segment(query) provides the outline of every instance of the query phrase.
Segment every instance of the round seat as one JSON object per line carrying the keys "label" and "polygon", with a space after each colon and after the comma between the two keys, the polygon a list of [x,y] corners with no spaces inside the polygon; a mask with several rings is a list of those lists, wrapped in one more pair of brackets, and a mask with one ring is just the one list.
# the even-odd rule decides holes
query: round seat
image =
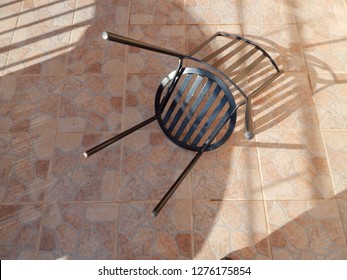
{"label": "round seat", "polygon": [[[186,149],[194,151],[199,151],[208,140],[215,139],[205,150],[212,150],[217,148],[227,141],[232,133],[235,126],[237,116],[235,108],[236,106],[234,98],[226,83],[218,77],[203,68],[181,68],[181,73],[177,75],[175,71],[171,72],[167,77],[162,80],[157,90],[155,100],[155,109],[158,122],[166,136],[176,144]],[[229,123],[224,127],[222,126],[227,122]],[[234,110],[234,114],[231,115]]]}

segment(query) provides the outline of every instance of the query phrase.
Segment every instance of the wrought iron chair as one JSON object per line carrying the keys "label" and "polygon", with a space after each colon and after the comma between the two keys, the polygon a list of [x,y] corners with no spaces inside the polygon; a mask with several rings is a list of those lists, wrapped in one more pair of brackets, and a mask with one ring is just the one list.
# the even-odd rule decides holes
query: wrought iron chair
{"label": "wrought iron chair", "polygon": [[[164,54],[178,58],[178,67],[161,81],[156,93],[154,106],[155,112],[152,117],[117,135],[85,152],[83,156],[88,157],[146,125],[156,120],[167,137],[182,148],[198,152],[153,210],[152,214],[155,218],[160,211],[205,151],[214,150],[226,142],[232,133],[236,124],[237,110],[245,104],[245,114],[244,137],[249,140],[254,137],[254,129],[252,113],[252,98],[263,90],[282,73],[274,61],[266,51],[253,42],[243,37],[223,32],[218,32],[206,40],[188,55],[128,38],[109,32],[102,32],[102,38],[108,40]],[[256,87],[246,95],[250,74],[257,78]],[[211,50],[212,41],[217,41],[217,49]],[[237,103],[234,101],[236,97],[241,100]]]}

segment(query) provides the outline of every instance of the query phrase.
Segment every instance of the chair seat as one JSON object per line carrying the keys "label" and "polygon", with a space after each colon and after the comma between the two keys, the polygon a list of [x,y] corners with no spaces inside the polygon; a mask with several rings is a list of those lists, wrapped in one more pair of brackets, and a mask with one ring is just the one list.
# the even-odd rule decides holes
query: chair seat
{"label": "chair seat", "polygon": [[[171,72],[167,77],[163,79],[158,88],[155,100],[155,108],[158,122],[163,131],[172,142],[186,149],[194,151],[199,151],[204,145],[208,139],[216,139],[211,143],[206,150],[212,150],[217,148],[227,141],[234,129],[237,117],[235,113],[230,117],[236,106],[234,98],[226,83],[215,75],[205,69],[188,67],[181,69],[181,75],[178,83],[173,90],[170,88],[176,75],[176,71]],[[227,126],[221,130],[221,128],[228,119],[230,119]]]}

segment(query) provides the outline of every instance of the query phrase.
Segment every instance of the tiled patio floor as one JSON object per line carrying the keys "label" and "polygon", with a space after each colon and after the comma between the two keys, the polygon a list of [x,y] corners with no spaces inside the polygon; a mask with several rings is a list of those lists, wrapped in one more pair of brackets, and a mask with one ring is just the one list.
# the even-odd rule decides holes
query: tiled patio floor
{"label": "tiled patio floor", "polygon": [[[226,256],[236,259],[347,259],[347,1],[343,0],[225,0],[215,1],[185,0],[102,0],[41,1],[37,0],[2,0],[0,7],[0,259],[220,259]],[[104,41],[100,33],[105,30],[187,53],[208,36],[219,30],[243,35],[260,43],[273,55],[285,74],[253,101],[257,137],[249,142],[243,140],[240,122],[228,142],[218,150],[204,155],[157,218],[151,217],[151,210],[195,154],[178,148],[164,136],[155,122],[87,160],[82,155],[86,149],[152,115],[155,90],[162,78],[176,66],[176,61],[168,57]]]}

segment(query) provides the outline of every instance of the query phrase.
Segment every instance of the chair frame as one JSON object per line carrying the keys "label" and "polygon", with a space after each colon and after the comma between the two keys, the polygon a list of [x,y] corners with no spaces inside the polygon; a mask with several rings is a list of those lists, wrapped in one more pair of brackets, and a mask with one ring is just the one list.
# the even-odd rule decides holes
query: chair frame
{"label": "chair frame", "polygon": [[[236,112],[241,106],[245,105],[245,116],[244,135],[247,140],[251,140],[255,136],[254,129],[251,100],[268,86],[283,73],[274,61],[266,51],[255,43],[241,36],[222,32],[217,32],[202,43],[187,55],[171,50],[153,45],[105,31],[101,34],[103,39],[143,49],[171,56],[178,58],[178,66],[173,75],[171,83],[167,90],[167,94],[162,101],[156,100],[155,104],[155,115],[125,131],[113,137],[90,149],[84,153],[84,157],[88,157],[116,142],[137,130],[156,120],[162,125],[160,121],[160,114],[167,103],[185,68],[183,68],[183,60],[189,60],[201,64],[206,68],[218,73],[240,92],[244,100],[236,105],[223,124],[216,133],[209,137],[199,149],[194,157],[191,161],[157,205],[152,212],[153,216],[156,217],[184,179],[205,151],[207,151],[218,133],[233,116],[236,118]],[[202,49],[209,43],[218,36],[221,36],[239,40],[254,46],[256,50],[261,51],[262,55],[270,61],[276,72],[266,79],[267,80],[248,95],[240,88],[234,80],[229,77],[222,71],[211,65],[206,61],[195,58],[194,55]],[[212,57],[223,51],[223,47],[208,56]],[[247,58],[246,54],[236,63],[243,63]],[[246,76],[249,72],[248,70],[241,75]],[[162,126],[163,131],[165,131]],[[171,140],[175,141],[169,137]]]}

